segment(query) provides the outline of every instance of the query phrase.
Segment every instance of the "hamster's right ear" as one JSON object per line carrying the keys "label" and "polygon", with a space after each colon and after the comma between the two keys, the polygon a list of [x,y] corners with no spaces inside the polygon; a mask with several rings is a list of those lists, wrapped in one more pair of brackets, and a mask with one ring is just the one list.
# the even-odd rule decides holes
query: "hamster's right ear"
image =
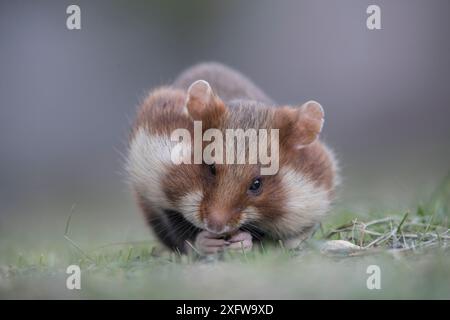
{"label": "hamster's right ear", "polygon": [[310,100],[299,107],[282,107],[276,110],[275,117],[275,124],[280,130],[280,142],[283,143],[289,147],[299,149],[312,143],[317,139],[322,129],[324,121],[324,112],[322,107],[318,102]]}
{"label": "hamster's right ear", "polygon": [[225,105],[219,97],[215,95],[209,83],[204,80],[197,80],[189,86],[187,93],[186,106],[187,112],[193,120],[206,122],[210,124],[210,127],[215,124],[220,117],[225,113],[226,109]]}

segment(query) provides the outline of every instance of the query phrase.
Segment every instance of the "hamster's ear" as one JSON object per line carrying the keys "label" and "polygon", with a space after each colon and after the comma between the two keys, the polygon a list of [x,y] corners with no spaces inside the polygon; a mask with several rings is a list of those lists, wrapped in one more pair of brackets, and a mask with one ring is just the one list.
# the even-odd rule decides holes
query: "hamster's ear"
{"label": "hamster's ear", "polygon": [[315,141],[318,137],[322,129],[324,121],[324,112],[322,107],[318,102],[310,100],[299,107],[282,107],[276,110],[275,115],[275,126],[280,129],[280,143],[292,147],[299,149]]}
{"label": "hamster's ear", "polygon": [[225,105],[221,99],[215,95],[209,83],[203,80],[198,80],[191,84],[192,85],[188,88],[187,95],[186,106],[187,112],[193,120],[202,121],[213,126],[226,110]]}

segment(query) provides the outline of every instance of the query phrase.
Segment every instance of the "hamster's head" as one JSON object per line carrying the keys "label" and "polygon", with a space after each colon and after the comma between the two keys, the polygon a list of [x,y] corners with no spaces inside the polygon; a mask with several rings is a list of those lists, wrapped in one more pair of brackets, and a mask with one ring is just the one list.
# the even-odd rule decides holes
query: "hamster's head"
{"label": "hamster's head", "polygon": [[[173,167],[169,185],[167,191],[172,193],[171,188],[180,190],[180,176],[183,180],[183,191],[174,198],[184,216],[196,226],[217,234],[232,233],[238,229],[249,230],[259,230],[280,238],[297,236],[320,221],[328,210],[335,183],[335,162],[330,151],[317,139],[322,128],[324,115],[322,107],[317,102],[311,101],[297,107],[291,106],[269,106],[253,101],[245,101],[241,100],[225,102],[215,95],[210,85],[202,79],[193,83],[188,90],[186,101],[186,114],[195,122],[201,122],[202,142],[200,152],[203,160],[202,164],[183,164]],[[193,191],[185,192],[190,184]],[[191,152],[198,152],[194,146]]]}

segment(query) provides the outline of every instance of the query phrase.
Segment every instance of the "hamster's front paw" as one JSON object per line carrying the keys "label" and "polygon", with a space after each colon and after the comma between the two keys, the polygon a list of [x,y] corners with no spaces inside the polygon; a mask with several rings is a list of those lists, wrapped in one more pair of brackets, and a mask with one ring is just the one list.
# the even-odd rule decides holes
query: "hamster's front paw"
{"label": "hamster's front paw", "polygon": [[218,252],[222,251],[229,242],[224,240],[223,238],[208,231],[202,231],[196,235],[195,246],[200,253],[205,255],[218,253]]}
{"label": "hamster's front paw", "polygon": [[230,244],[226,247],[233,250],[238,250],[242,251],[243,250],[246,252],[251,250],[253,245],[252,239],[252,235],[248,232],[244,231],[239,231],[227,240]]}

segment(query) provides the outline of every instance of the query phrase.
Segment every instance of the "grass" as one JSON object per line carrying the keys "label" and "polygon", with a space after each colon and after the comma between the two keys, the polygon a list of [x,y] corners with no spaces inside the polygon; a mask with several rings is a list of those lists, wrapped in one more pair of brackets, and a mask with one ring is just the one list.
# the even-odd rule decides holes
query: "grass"
{"label": "grass", "polygon": [[[0,298],[60,298],[64,299],[93,298],[186,298],[190,299],[213,298],[235,299],[282,298],[292,299],[309,298],[401,298],[450,299],[450,269],[448,212],[450,195],[450,178],[447,177],[428,201],[413,211],[385,214],[378,211],[371,219],[359,217],[356,212],[342,212],[335,221],[329,219],[300,250],[288,250],[281,244],[265,245],[263,249],[249,252],[227,252],[220,258],[197,259],[194,255],[188,256],[162,251],[154,240],[113,242],[100,245],[96,243],[79,243],[72,238],[72,227],[78,222],[73,215],[77,208],[73,207],[60,236],[66,241],[49,245],[39,251],[32,248],[20,250],[14,245],[5,245],[0,252],[4,262],[0,263]],[[67,265],[78,264],[82,271],[82,290],[67,290],[65,286]],[[366,289],[367,267],[374,264],[380,266],[382,287],[379,291]],[[347,242],[334,242],[341,239]]]}
{"label": "grass", "polygon": [[416,217],[408,220],[409,212],[406,212],[403,217],[388,217],[367,222],[363,222],[356,219],[348,223],[333,228],[325,237],[327,239],[344,239],[360,247],[367,254],[374,251],[373,249],[381,250],[386,250],[393,253],[416,251],[427,248],[437,247],[446,248],[450,239],[449,229],[445,226],[432,224],[433,216],[425,217]]}

